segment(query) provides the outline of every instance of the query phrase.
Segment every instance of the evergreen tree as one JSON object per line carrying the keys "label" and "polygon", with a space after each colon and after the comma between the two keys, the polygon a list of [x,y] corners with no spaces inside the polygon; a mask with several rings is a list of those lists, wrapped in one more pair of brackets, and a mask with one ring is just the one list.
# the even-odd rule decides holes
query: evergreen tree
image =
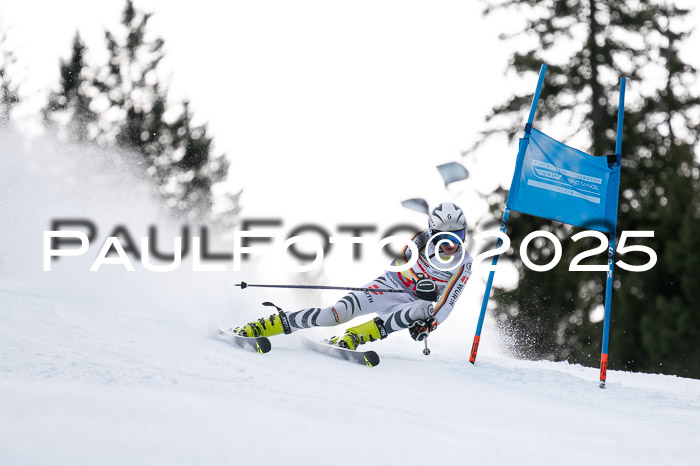
{"label": "evergreen tree", "polygon": [[174,136],[173,145],[175,149],[172,160],[178,183],[176,193],[178,201],[178,209],[184,212],[190,212],[195,216],[202,216],[211,209],[212,201],[212,186],[224,180],[230,165],[225,158],[220,156],[214,160],[210,155],[213,139],[207,135],[206,125],[195,126],[192,122],[192,117],[189,107],[189,101],[184,101],[183,110],[179,118],[170,125],[171,131]]}
{"label": "evergreen tree", "polygon": [[[183,103],[179,116],[175,107],[168,102],[167,89],[162,86],[158,73],[159,65],[164,56],[162,39],[150,36],[147,26],[152,14],[138,11],[131,0],[126,0],[121,23],[123,34],[107,31],[105,35],[109,57],[108,63],[95,73],[94,85],[99,92],[101,105],[105,107],[97,140],[101,144],[118,146],[138,152],[145,159],[146,173],[160,186],[160,193],[170,208],[194,221],[200,220],[210,213],[212,201],[212,186],[223,180],[227,173],[228,163],[223,155],[213,155],[212,140],[207,134],[205,125],[193,125],[188,102]],[[236,208],[232,208],[228,213],[235,215]]]}
{"label": "evergreen tree", "polygon": [[100,106],[106,107],[100,126],[99,143],[106,145],[113,145],[134,150],[142,154],[147,162],[148,172],[161,185],[168,183],[172,136],[164,119],[167,106],[167,92],[162,89],[157,72],[158,65],[163,57],[163,40],[158,38],[147,41],[146,28],[151,15],[137,11],[132,2],[128,0],[123,12],[121,24],[124,30],[123,37],[110,31],[105,32],[105,36],[109,58],[106,65],[97,70],[94,83],[99,91]]}
{"label": "evergreen tree", "polygon": [[50,93],[47,105],[42,111],[43,118],[45,126],[53,132],[58,130],[58,120],[62,120],[69,139],[83,142],[88,141],[96,137],[96,128],[97,116],[92,107],[92,98],[90,94],[91,82],[88,69],[84,61],[86,47],[77,31],[72,42],[72,51],[70,59],[60,61],[60,75],[59,90]]}
{"label": "evergreen tree", "polygon": [[0,127],[4,126],[10,121],[11,115],[15,107],[20,101],[18,90],[18,86],[10,76],[10,72],[16,63],[16,58],[13,52],[8,49],[6,45],[6,36],[4,33],[0,39]]}
{"label": "evergreen tree", "polygon": [[[535,126],[548,132],[549,123],[561,123],[575,129],[568,134],[552,134],[564,142],[584,131],[589,147],[580,147],[589,153],[599,155],[614,153],[619,75],[628,77],[628,102],[625,112],[618,231],[654,230],[655,238],[637,241],[655,250],[659,259],[654,269],[643,273],[627,272],[615,266],[610,343],[610,368],[639,370],[700,377],[700,306],[693,292],[700,258],[700,242],[697,231],[700,226],[700,171],[696,152],[700,130],[697,116],[700,109],[700,99],[687,90],[697,71],[679,57],[679,48],[689,31],[683,26],[689,11],[665,2],[600,0],[541,1],[510,0],[484,10],[487,15],[501,9],[516,9],[527,18],[527,26],[520,34],[536,38],[536,46],[512,55],[509,68],[522,75],[534,76],[543,62],[549,65]],[[538,229],[553,231],[562,241],[564,254],[558,266],[545,274],[528,270],[512,249],[510,256],[519,271],[519,284],[514,290],[498,289],[494,291],[495,315],[503,331],[512,335],[514,353],[527,357],[566,360],[596,367],[601,349],[602,321],[591,319],[594,309],[602,307],[605,282],[603,272],[568,272],[572,257],[598,242],[571,242],[570,237],[581,229],[513,212],[507,232],[516,252],[525,234]],[[505,132],[511,140],[521,133],[532,94],[516,95],[493,109],[484,137]],[[530,248],[530,258],[543,264],[553,257],[551,245],[534,243]],[[501,217],[506,191],[501,188],[490,205],[494,216]],[[641,264],[647,260],[639,253],[622,258],[626,263]],[[603,255],[584,263],[606,263]],[[660,82],[646,77],[664,75]]]}

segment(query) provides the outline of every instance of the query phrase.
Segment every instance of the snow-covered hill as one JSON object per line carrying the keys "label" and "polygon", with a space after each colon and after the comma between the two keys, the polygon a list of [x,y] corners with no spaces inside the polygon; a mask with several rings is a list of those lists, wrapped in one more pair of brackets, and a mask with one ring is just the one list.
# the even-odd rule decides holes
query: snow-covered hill
{"label": "snow-covered hill", "polygon": [[[258,303],[271,299],[292,311],[298,304],[294,294],[234,290],[231,274],[125,272],[117,266],[93,274],[87,270],[100,245],[91,247],[89,257],[60,259],[49,273],[42,271],[42,233],[55,217],[91,218],[102,230],[122,222],[138,233],[154,222],[167,239],[169,226],[143,184],[132,180],[128,167],[102,166],[111,157],[77,148],[57,148],[50,141],[26,140],[11,134],[0,137],[0,380],[0,465],[250,464],[261,465],[368,464],[586,464],[698,464],[700,430],[700,380],[609,370],[607,390],[597,388],[598,370],[561,363],[520,361],[499,356],[495,332],[489,327],[475,367],[467,362],[477,309],[464,305],[431,339],[432,355],[423,357],[420,345],[401,334],[371,345],[383,359],[377,368],[358,366],[304,350],[295,335],[273,338],[274,351],[265,355],[240,350],[210,337],[209,324],[234,325],[270,312]],[[310,336],[329,336],[334,330],[318,329]],[[245,278],[259,279],[252,270]]]}
{"label": "snow-covered hill", "polygon": [[697,464],[700,429],[700,381],[667,376],[610,372],[606,391],[596,387],[597,370],[561,363],[520,361],[481,355],[475,367],[466,362],[467,338],[462,353],[422,355],[417,343],[388,340],[372,344],[384,359],[375,369],[355,365],[304,350],[294,336],[275,338],[273,351],[265,355],[240,350],[210,337],[204,322],[163,309],[113,307],[24,287],[0,288],[0,464],[271,464],[491,464]]}

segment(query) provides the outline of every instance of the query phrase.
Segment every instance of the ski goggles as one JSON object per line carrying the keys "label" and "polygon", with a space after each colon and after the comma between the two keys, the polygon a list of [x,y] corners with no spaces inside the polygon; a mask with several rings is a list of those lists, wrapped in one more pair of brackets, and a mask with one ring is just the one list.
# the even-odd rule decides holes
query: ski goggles
{"label": "ski goggles", "polygon": [[455,242],[457,238],[463,243],[465,239],[465,230],[456,230],[458,231],[442,232],[435,232],[436,234],[433,239],[433,243],[437,244],[439,242],[443,240],[452,241],[450,242]]}

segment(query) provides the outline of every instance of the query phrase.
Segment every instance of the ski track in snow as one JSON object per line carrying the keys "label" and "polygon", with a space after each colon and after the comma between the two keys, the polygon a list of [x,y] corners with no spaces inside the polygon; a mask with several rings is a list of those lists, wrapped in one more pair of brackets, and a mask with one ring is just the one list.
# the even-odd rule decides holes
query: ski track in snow
{"label": "ski track in snow", "polygon": [[419,344],[388,340],[370,345],[383,359],[376,369],[355,365],[303,349],[296,336],[273,338],[273,352],[263,355],[238,349],[211,337],[207,330],[208,320],[192,326],[192,318],[164,309],[111,307],[15,286],[0,287],[0,465],[47,464],[208,464],[216,462],[262,464],[317,464],[331,461],[400,464],[431,464],[439,461],[492,464],[669,464],[697,464],[697,439],[700,434],[700,381],[668,376],[609,371],[607,390],[597,389],[597,369],[561,363],[521,361],[480,354],[476,367],[468,363],[465,354],[421,354]]}

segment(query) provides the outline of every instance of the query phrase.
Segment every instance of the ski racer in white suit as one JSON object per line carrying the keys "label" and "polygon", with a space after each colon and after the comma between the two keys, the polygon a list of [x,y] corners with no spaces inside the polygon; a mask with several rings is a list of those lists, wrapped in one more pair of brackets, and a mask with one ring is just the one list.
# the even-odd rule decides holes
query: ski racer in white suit
{"label": "ski racer in white suit", "polygon": [[[420,255],[412,267],[402,272],[388,271],[366,284],[364,288],[410,290],[410,293],[371,291],[352,291],[333,305],[325,308],[309,308],[287,314],[282,312],[235,329],[237,333],[246,336],[270,336],[318,326],[333,326],[345,323],[358,316],[375,313],[379,316],[363,324],[347,329],[344,335],[330,339],[333,344],[354,350],[358,346],[367,342],[385,338],[391,333],[408,328],[412,337],[420,342],[448,317],[462,292],[471,274],[472,258],[464,247],[466,223],[462,210],[453,203],[442,203],[430,213],[429,227],[413,236],[412,241]],[[412,258],[411,250],[407,245],[391,265],[398,266],[407,264]]]}

